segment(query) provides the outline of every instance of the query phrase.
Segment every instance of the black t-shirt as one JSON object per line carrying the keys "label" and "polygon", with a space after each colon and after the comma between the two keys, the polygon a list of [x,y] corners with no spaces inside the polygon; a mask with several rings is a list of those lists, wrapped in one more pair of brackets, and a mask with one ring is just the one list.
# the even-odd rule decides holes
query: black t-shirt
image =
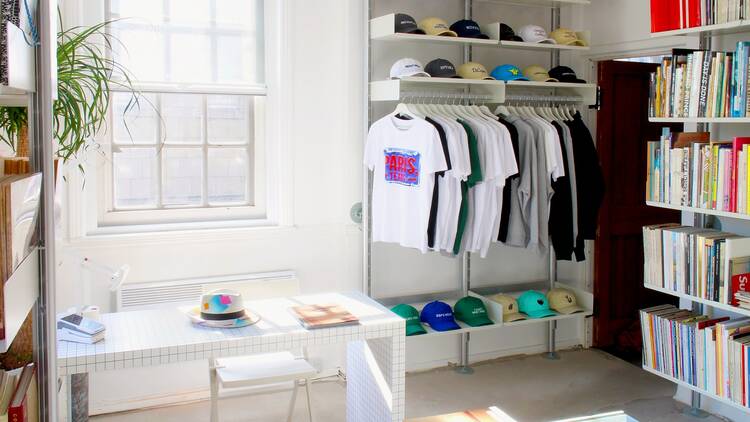
{"label": "black t-shirt", "polygon": [[574,247],[573,212],[572,194],[569,176],[570,174],[568,163],[567,151],[565,147],[563,130],[561,125],[557,122],[553,120],[552,124],[558,132],[563,160],[563,164],[565,175],[560,177],[556,180],[552,181],[552,187],[554,191],[550,205],[550,212],[548,225],[551,241],[557,260],[571,260]]}
{"label": "black t-shirt", "polygon": [[[432,198],[427,231],[428,239],[428,247],[432,248],[434,246],[439,195],[438,177],[444,177],[445,171],[435,172],[435,179]],[[429,117],[426,117],[426,121],[433,125],[438,132],[445,159],[447,166],[447,170],[452,170],[445,132],[442,126]]]}
{"label": "black t-shirt", "polygon": [[[521,174],[517,173],[510,176],[506,179],[502,194],[503,198],[502,208],[500,211],[501,215],[500,226],[497,239],[502,242],[506,241],[508,232],[510,212],[511,198],[512,189],[511,184],[512,180],[520,176]],[[516,163],[519,163],[519,149],[518,145],[519,141],[519,137],[517,129],[513,125],[506,121],[499,115],[499,123],[503,124],[509,131],[510,135]]]}

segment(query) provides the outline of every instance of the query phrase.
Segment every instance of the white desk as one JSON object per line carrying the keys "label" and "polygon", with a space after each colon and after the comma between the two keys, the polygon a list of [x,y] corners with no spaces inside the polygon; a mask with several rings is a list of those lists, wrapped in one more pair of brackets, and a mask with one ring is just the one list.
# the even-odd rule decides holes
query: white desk
{"label": "white desk", "polygon": [[[86,345],[59,341],[57,347],[58,375],[68,377],[68,386],[76,405],[67,404],[74,410],[68,417],[74,422],[87,421],[87,394],[81,394],[80,388],[87,388],[87,373],[158,365],[170,363],[247,354],[271,352],[309,346],[342,343],[347,343],[347,420],[351,422],[369,422],[402,421],[404,417],[405,332],[404,320],[361,293],[330,293],[314,295],[246,302],[246,306],[260,315],[261,319],[257,324],[236,329],[216,329],[193,326],[180,309],[164,309],[103,314],[101,320],[107,328],[105,341],[92,345]],[[313,303],[339,303],[360,319],[359,325],[313,330],[305,330],[287,309],[292,306]]]}

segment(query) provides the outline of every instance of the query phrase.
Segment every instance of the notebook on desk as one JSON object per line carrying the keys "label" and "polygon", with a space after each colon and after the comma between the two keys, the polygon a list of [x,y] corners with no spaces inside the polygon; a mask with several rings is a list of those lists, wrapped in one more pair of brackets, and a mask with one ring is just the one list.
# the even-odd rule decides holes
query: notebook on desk
{"label": "notebook on desk", "polygon": [[290,308],[292,312],[306,329],[315,329],[358,324],[358,318],[350,313],[342,306],[335,304],[312,304],[308,305],[297,306]]}

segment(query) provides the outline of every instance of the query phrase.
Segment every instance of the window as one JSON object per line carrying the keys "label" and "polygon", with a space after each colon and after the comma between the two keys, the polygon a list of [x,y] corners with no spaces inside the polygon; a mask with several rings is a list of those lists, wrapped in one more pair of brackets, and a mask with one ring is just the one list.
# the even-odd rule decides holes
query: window
{"label": "window", "polygon": [[267,217],[264,135],[265,103],[266,98],[263,0],[110,0],[107,9],[108,19],[116,20],[109,29],[115,40],[112,55],[132,72],[137,88],[147,93],[140,106],[124,113],[131,96],[124,92],[113,92],[112,117],[108,137],[110,150],[104,168],[106,182],[99,187],[99,226],[188,223],[204,221],[261,219]]}

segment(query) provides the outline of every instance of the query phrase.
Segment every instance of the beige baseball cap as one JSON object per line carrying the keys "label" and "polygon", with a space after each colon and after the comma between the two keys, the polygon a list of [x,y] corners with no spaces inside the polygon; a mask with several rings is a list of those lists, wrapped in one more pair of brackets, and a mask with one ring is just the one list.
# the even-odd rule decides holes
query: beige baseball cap
{"label": "beige baseball cap", "polygon": [[457,70],[457,74],[461,77],[466,79],[483,80],[494,80],[495,78],[491,77],[484,66],[482,64],[475,62],[468,62],[459,66]]}
{"label": "beige baseball cap", "polygon": [[571,290],[563,288],[553,288],[546,294],[550,305],[550,308],[561,314],[571,314],[579,312],[583,312],[586,310],[577,304],[577,299],[575,295]]}
{"label": "beige baseball cap", "polygon": [[457,37],[457,33],[451,30],[447,22],[442,19],[435,17],[428,17],[420,21],[418,25],[419,29],[423,30],[427,35],[444,36],[448,36]]}
{"label": "beige baseball cap", "polygon": [[523,71],[523,74],[532,81],[545,82],[558,82],[558,80],[554,78],[550,77],[549,73],[544,67],[537,65],[527,66]]}
{"label": "beige baseball cap", "polygon": [[570,45],[585,46],[587,45],[585,41],[579,38],[577,33],[571,29],[565,28],[558,28],[548,35],[553,39],[559,44],[564,45]]}
{"label": "beige baseball cap", "polygon": [[518,304],[516,299],[511,296],[504,294],[497,294],[488,298],[491,300],[502,305],[503,309],[503,322],[510,322],[527,319],[527,317],[519,312]]}

